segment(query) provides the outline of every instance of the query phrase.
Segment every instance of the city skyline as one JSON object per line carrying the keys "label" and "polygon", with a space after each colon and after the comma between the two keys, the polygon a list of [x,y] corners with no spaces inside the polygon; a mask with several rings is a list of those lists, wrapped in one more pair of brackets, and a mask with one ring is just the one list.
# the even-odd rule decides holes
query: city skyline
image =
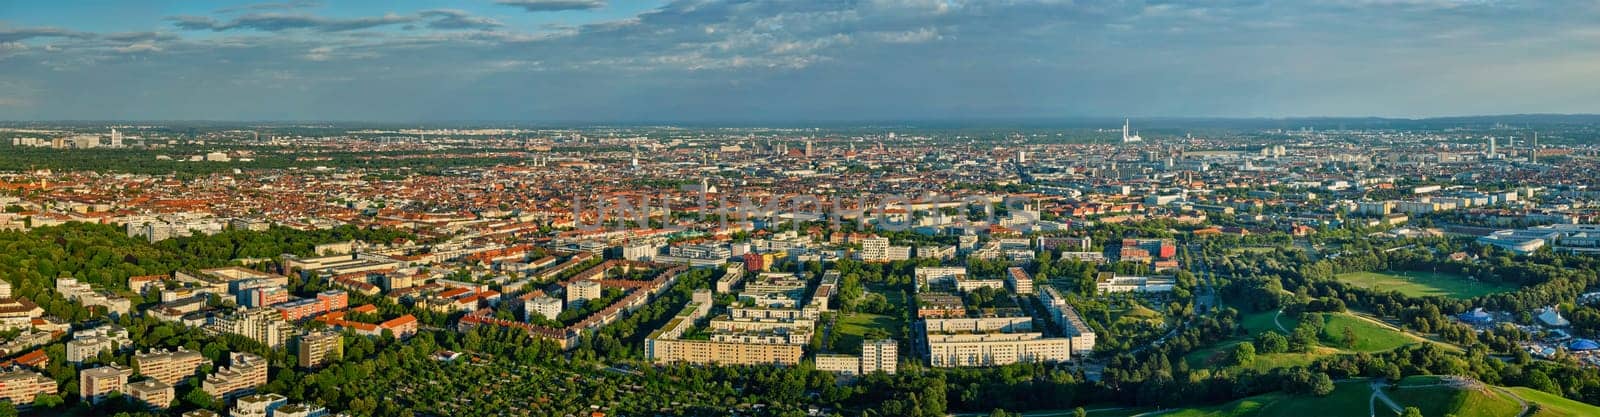
{"label": "city skyline", "polygon": [[1276,4],[1256,3],[856,1],[787,3],[704,1],[521,0],[460,2],[248,2],[0,6],[0,101],[0,120],[72,120],[585,121],[804,121],[1200,117],[1415,117],[1600,111],[1600,89],[1584,79],[1600,70],[1600,33],[1584,25],[1600,15],[1600,5],[1589,2],[1427,1],[1334,1]]}

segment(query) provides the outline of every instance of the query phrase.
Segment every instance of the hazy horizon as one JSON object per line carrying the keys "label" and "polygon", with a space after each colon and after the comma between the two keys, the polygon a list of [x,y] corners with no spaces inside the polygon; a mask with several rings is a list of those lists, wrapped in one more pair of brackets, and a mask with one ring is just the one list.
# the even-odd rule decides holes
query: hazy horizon
{"label": "hazy horizon", "polygon": [[941,120],[1147,118],[1418,118],[1481,115],[1600,113],[1600,87],[1591,78],[1600,71],[1600,3],[1580,1],[1412,0],[1326,0],[1281,4],[1265,2],[1124,2],[897,0],[790,2],[699,0],[648,1],[554,0],[291,2],[0,3],[0,121],[107,120],[437,122],[465,121],[602,123]]}

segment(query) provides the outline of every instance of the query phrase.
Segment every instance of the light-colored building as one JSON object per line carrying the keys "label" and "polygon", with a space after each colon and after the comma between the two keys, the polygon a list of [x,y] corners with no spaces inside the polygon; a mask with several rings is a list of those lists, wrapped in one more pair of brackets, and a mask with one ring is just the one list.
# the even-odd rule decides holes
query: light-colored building
{"label": "light-colored building", "polygon": [[1032,295],[1034,292],[1034,286],[1033,279],[1022,267],[1010,267],[1007,271],[1006,283],[1015,294],[1022,295]]}
{"label": "light-colored building", "polygon": [[283,319],[283,315],[275,309],[269,308],[259,308],[241,311],[226,317],[219,318],[205,328],[212,333],[225,333],[239,335],[262,343],[274,348],[284,347],[290,339],[296,336],[298,332],[294,326]]}
{"label": "light-colored building", "polygon": [[591,280],[579,280],[568,285],[566,289],[566,300],[568,304],[572,305],[588,300],[601,298],[603,291],[602,285],[598,282]]}
{"label": "light-colored building", "polygon": [[19,407],[30,406],[37,396],[41,395],[58,393],[58,387],[53,379],[31,370],[14,370],[0,373],[0,400],[8,400]]}
{"label": "light-colored building", "polygon": [[127,330],[119,326],[107,324],[96,328],[81,330],[73,333],[73,339],[67,342],[65,350],[67,362],[79,363],[98,356],[101,352],[114,352],[132,346]]}
{"label": "light-colored building", "polygon": [[158,380],[150,379],[129,384],[125,387],[127,395],[136,401],[143,403],[152,409],[164,409],[170,406],[176,398],[174,387]]}
{"label": "light-colored building", "polygon": [[890,240],[886,237],[870,237],[861,240],[862,249],[860,255],[861,260],[868,262],[889,262],[889,254]]}
{"label": "light-colored building", "polygon": [[42,317],[44,313],[43,309],[33,302],[25,297],[13,298],[0,298],[0,327],[5,330],[20,329],[28,329],[32,327],[32,320]]}
{"label": "light-colored building", "polygon": [[134,365],[139,374],[170,385],[177,385],[184,379],[195,374],[198,369],[208,361],[201,353],[180,348],[169,351],[152,351],[136,354],[134,358]]}
{"label": "light-colored building", "polygon": [[120,392],[124,391],[128,378],[134,373],[131,369],[116,365],[109,365],[100,367],[81,370],[79,377],[79,393],[82,400],[92,403],[97,403],[103,400],[112,392]]}
{"label": "light-colored building", "polygon": [[274,410],[289,403],[287,397],[274,393],[266,393],[243,396],[237,399],[234,405],[229,411],[230,417],[267,417],[271,416]]}
{"label": "light-colored building", "polygon": [[332,358],[342,356],[343,337],[339,332],[324,331],[308,333],[299,337],[297,344],[297,364],[303,368],[312,368],[319,367],[329,362]]}
{"label": "light-colored building", "polygon": [[1046,338],[1043,334],[1034,332],[1020,333],[956,334],[929,334],[927,338],[930,365],[938,367],[991,366],[1030,362],[1057,362],[1070,360],[1071,347],[1067,338]]}
{"label": "light-colored building", "polygon": [[318,417],[330,415],[328,410],[323,407],[314,405],[299,403],[293,403],[280,406],[273,410],[272,417]]}
{"label": "light-colored building", "polygon": [[888,374],[896,374],[898,366],[898,343],[891,339],[878,339],[863,341],[860,363],[862,375],[880,371]]}
{"label": "light-colored building", "polygon": [[1118,276],[1109,272],[1101,272],[1096,283],[1097,291],[1101,293],[1134,292],[1152,293],[1157,292],[1168,292],[1172,291],[1176,282],[1172,277],[1156,277]]}
{"label": "light-colored building", "polygon": [[202,384],[202,389],[215,398],[228,399],[253,392],[256,388],[266,384],[268,379],[268,365],[264,359],[258,356],[246,353],[234,352],[230,354],[230,361],[229,365],[206,377]]}
{"label": "light-colored building", "polygon": [[524,311],[526,320],[532,320],[533,316],[537,315],[551,320],[555,320],[563,310],[562,300],[551,297],[535,297],[524,302]]}

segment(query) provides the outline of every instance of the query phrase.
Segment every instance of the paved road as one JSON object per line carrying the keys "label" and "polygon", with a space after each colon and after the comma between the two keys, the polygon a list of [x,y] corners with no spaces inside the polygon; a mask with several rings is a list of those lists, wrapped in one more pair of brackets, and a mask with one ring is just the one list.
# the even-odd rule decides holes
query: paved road
{"label": "paved road", "polygon": [[1382,387],[1384,384],[1382,379],[1376,379],[1369,385],[1373,393],[1371,399],[1369,399],[1369,410],[1372,417],[1376,417],[1375,400],[1380,400],[1397,415],[1402,413],[1404,409],[1384,393]]}

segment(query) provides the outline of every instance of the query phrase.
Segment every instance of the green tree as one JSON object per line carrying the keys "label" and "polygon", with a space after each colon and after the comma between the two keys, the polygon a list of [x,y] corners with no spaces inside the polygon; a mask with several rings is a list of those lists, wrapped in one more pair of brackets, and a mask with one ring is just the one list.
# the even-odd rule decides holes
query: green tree
{"label": "green tree", "polygon": [[1238,366],[1248,366],[1252,364],[1255,359],[1256,353],[1255,347],[1250,343],[1238,343],[1231,355],[1232,364]]}
{"label": "green tree", "polygon": [[1423,415],[1418,407],[1406,407],[1402,413],[1402,417],[1423,417]]}

